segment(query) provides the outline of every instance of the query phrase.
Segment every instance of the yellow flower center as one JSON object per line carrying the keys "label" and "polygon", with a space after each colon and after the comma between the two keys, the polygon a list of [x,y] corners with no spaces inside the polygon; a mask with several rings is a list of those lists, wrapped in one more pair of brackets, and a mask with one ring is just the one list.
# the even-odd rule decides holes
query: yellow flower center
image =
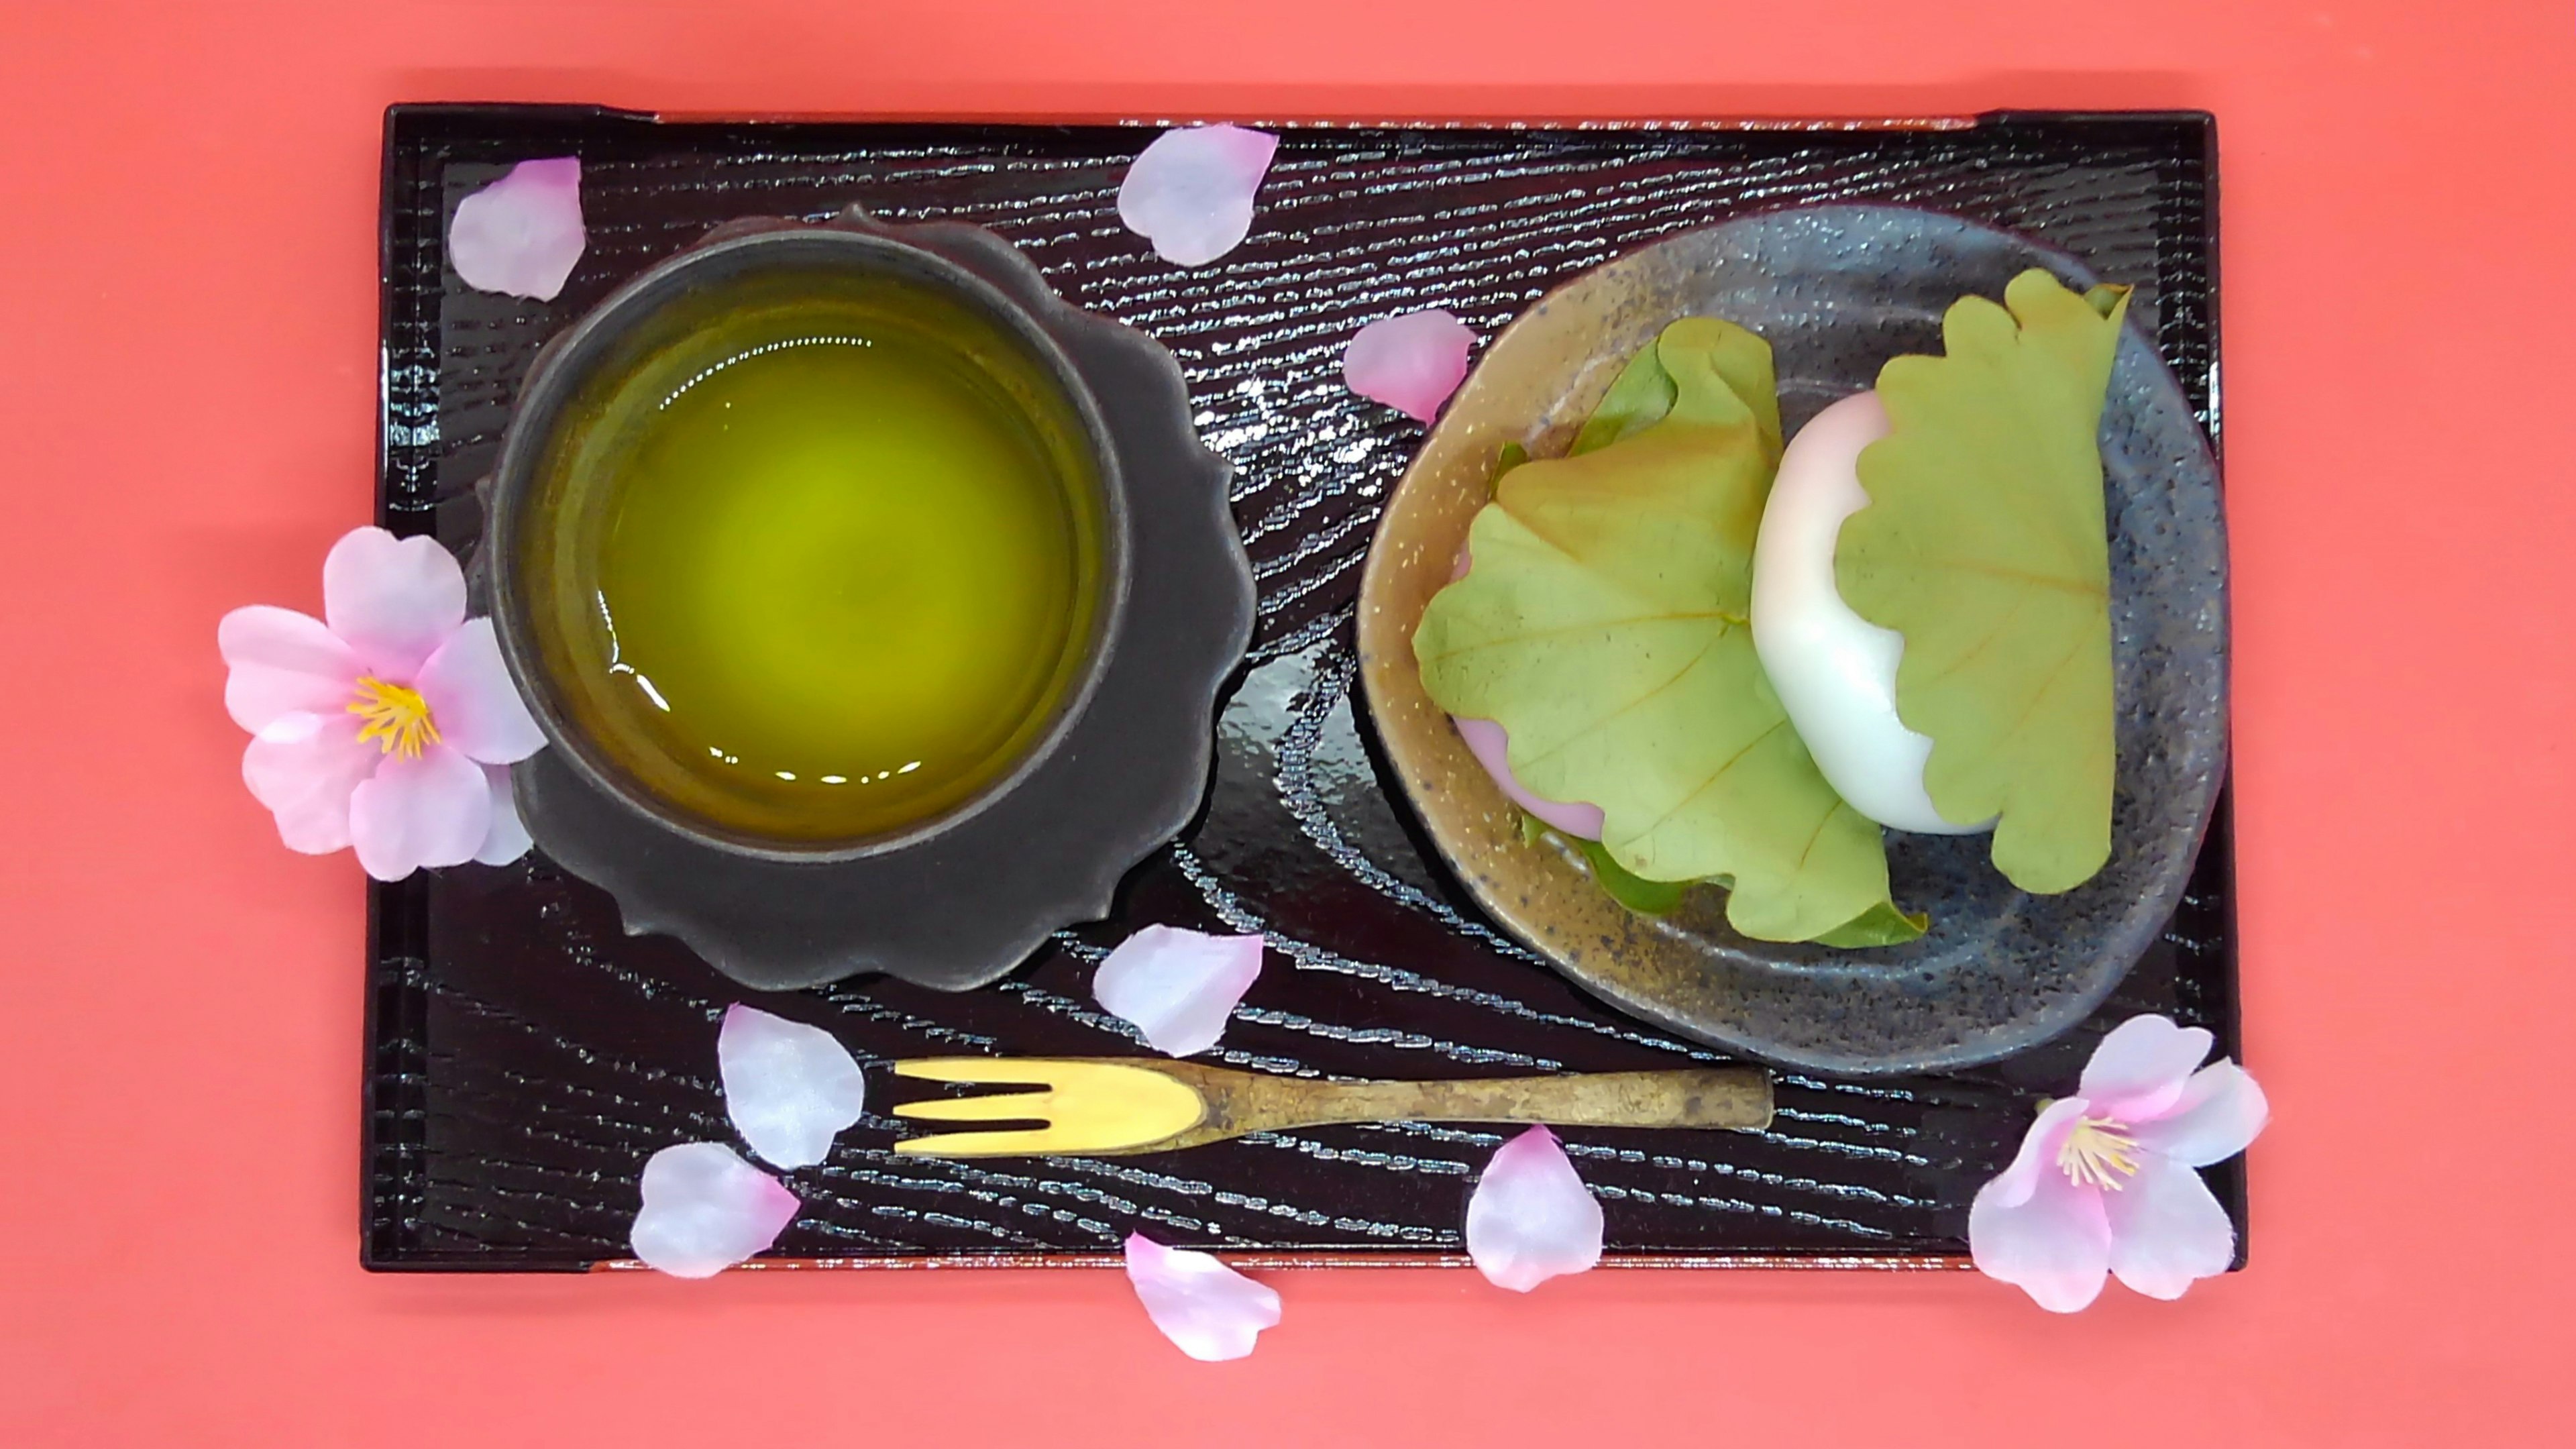
{"label": "yellow flower center", "polygon": [[2107,1191],[2119,1191],[2138,1170],[2138,1143],[2115,1118],[2105,1117],[2082,1117],[2058,1150],[2057,1164],[2077,1186],[2090,1185]]}
{"label": "yellow flower center", "polygon": [[399,753],[407,758],[419,758],[427,745],[441,740],[425,700],[416,690],[367,676],[357,680],[355,696],[345,708],[365,721],[358,738],[362,741],[376,739],[385,755]]}

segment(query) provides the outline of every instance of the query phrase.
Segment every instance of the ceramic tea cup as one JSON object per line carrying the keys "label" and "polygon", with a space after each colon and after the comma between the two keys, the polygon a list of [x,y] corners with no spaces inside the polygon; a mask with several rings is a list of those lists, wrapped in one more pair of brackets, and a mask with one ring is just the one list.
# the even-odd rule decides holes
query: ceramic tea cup
{"label": "ceramic tea cup", "polygon": [[547,347],[523,386],[487,496],[486,566],[502,653],[552,746],[516,774],[517,803],[541,851],[617,896],[629,928],[676,934],[722,970],[758,987],[797,986],[873,969],[958,988],[1002,975],[1052,929],[1104,913],[1118,876],[1187,823],[1205,790],[1215,696],[1249,640],[1253,585],[1226,503],[1227,467],[1198,443],[1178,368],[1150,338],[1067,305],[1018,252],[992,233],[957,225],[888,226],[856,212],[819,226],[765,219],[733,224],[629,281]]}

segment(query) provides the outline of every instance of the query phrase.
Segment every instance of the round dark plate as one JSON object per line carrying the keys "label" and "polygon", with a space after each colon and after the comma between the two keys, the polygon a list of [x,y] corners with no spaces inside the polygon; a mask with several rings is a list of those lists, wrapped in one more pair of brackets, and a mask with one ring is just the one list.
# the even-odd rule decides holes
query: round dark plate
{"label": "round dark plate", "polygon": [[1932,930],[1907,946],[1859,950],[1747,940],[1725,926],[1720,892],[1699,888],[1669,917],[1640,917],[1610,900],[1574,853],[1551,840],[1524,844],[1518,816],[1422,690],[1410,641],[1428,599],[1444,585],[1504,442],[1521,442],[1535,457],[1559,454],[1627,358],[1683,315],[1720,316],[1754,329],[1775,349],[1785,424],[1793,430],[1831,400],[1869,386],[1891,356],[1940,352],[1940,315],[1962,294],[1999,297],[2012,275],[2040,265],[2079,289],[2103,279],[2032,240],[1941,214],[1886,206],[1837,206],[1777,211],[1674,237],[1585,274],[1534,305],[1493,341],[1390,498],[1363,580],[1358,639],[1370,713],[1406,793],[1435,845],[1485,910],[1578,983],[1625,1010],[1702,1041],[1791,1065],[1847,1073],[1913,1071],[1995,1059],[2035,1045],[2081,1022],[2153,942],[2180,899],[2223,779],[2226,748],[2226,559],[2218,470],[2193,412],[2149,340],[2154,298],[2139,296],[2116,360],[2100,435],[2106,475],[2118,721],[2112,856],[2102,872],[2078,889],[2046,898],[2017,891],[1988,862],[1989,838],[1887,834],[1894,897],[1905,909],[1930,911]]}

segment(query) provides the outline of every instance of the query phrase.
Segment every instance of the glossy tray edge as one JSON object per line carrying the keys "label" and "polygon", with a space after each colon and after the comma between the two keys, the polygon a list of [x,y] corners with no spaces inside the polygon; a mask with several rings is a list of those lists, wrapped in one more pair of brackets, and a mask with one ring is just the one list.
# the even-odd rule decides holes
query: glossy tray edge
{"label": "glossy tray edge", "polygon": [[[463,1254],[401,1247],[400,1182],[417,1172],[417,1144],[392,1125],[416,1120],[427,1111],[420,1063],[407,1060],[397,1044],[417,1035],[399,1028],[426,1015],[425,995],[404,979],[403,962],[420,960],[427,938],[427,898],[416,885],[370,881],[368,887],[368,968],[361,1061],[360,1264],[370,1272],[487,1273],[647,1271],[632,1260],[562,1261],[501,1252]],[[382,135],[378,227],[380,368],[391,371],[397,313],[395,274],[404,149],[432,129],[448,140],[608,123],[651,127],[667,122],[717,123],[748,128],[867,124],[976,127],[1169,125],[1169,119],[1114,115],[871,114],[760,116],[660,113],[585,104],[405,102],[386,107]],[[1986,126],[2166,123],[2197,127],[2203,138],[2211,357],[2223,357],[2218,126],[2213,113],[2188,109],[2086,111],[2005,109],[1965,116],[1492,120],[1386,117],[1265,120],[1260,124],[1308,129],[1553,130],[1653,133],[1666,130],[1769,131],[1971,130]],[[2219,1053],[2242,1061],[2240,970],[2232,788],[2223,784],[2203,847],[2228,885],[2219,904],[2218,989],[2212,1024]],[[1607,1267],[1955,1271],[1971,1267],[1961,1254],[1862,1254],[1828,1250],[1812,1254],[1613,1253],[1601,1261]],[[889,1257],[754,1260],[745,1271],[890,1271],[917,1268],[1107,1268],[1122,1262],[1109,1254],[994,1253]],[[1227,1262],[1253,1268],[1429,1268],[1466,1266],[1465,1257],[1448,1253],[1221,1252]],[[391,378],[379,374],[376,521],[400,535],[430,531],[432,512],[390,507]],[[2249,1262],[2251,1230],[2245,1161],[2240,1156],[2203,1173],[2238,1229],[2233,1272]],[[2205,423],[2224,487],[2223,398],[2213,361]]]}

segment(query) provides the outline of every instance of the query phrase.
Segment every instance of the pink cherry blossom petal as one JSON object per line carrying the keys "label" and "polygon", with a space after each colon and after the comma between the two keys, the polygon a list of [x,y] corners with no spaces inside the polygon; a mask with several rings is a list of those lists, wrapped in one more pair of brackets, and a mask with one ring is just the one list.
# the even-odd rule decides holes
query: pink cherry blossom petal
{"label": "pink cherry blossom petal", "polygon": [[1149,241],[1164,260],[1185,268],[1203,265],[1230,253],[1247,236],[1254,213],[1254,199],[1276,151],[1279,139],[1270,133],[1222,124],[1169,130],[1147,145],[1128,169],[1116,201],[1122,223]]}
{"label": "pink cherry blossom petal", "polygon": [[782,1168],[809,1167],[825,1161],[837,1133],[859,1121],[864,1105],[864,1079],[857,1061],[830,1032],[736,1003],[726,1011],[718,1038],[718,1057],[728,1116],[758,1156]]}
{"label": "pink cherry blossom petal", "polygon": [[478,290],[544,300],[558,296],[584,251],[587,242],[580,200],[580,161],[574,157],[520,161],[507,175],[460,201],[448,233],[448,258],[462,280]]}
{"label": "pink cherry blossom petal", "polygon": [[2146,1014],[2129,1018],[2102,1038],[2082,1074],[2079,1093],[2092,1103],[2095,1115],[2108,1115],[2125,1124],[2138,1124],[2164,1115],[2179,1098],[2187,1081],[2208,1055],[2215,1039],[2205,1028],[2183,1027],[2160,1015]]}
{"label": "pink cherry blossom petal", "polygon": [[1596,805],[1578,802],[1558,802],[1545,799],[1526,789],[1509,770],[1507,733],[1497,721],[1459,718],[1452,721],[1472,754],[1504,793],[1524,810],[1562,833],[1588,840],[1599,840],[1605,825],[1604,812]]}
{"label": "pink cherry blossom petal", "polygon": [[2253,1078],[2233,1063],[2224,1059],[2196,1071],[2164,1117],[2135,1125],[2131,1133],[2141,1145],[2193,1169],[2220,1162],[2245,1150],[2268,1122],[2268,1100]]}
{"label": "pink cherry blossom petal", "polygon": [[374,774],[383,756],[376,743],[359,740],[360,720],[342,710],[327,714],[300,712],[282,715],[260,730],[244,751],[243,779],[253,797],[273,813],[283,842],[293,851],[325,855],[351,845],[351,799],[354,791]]}
{"label": "pink cherry blossom petal", "polygon": [[1239,1359],[1251,1353],[1261,1330],[1276,1326],[1282,1317],[1277,1292],[1242,1275],[1205,1252],[1166,1247],[1134,1232],[1125,1241],[1125,1268],[1132,1286],[1154,1325],[1189,1357],[1209,1362]]}
{"label": "pink cherry blossom petal", "polygon": [[683,1278],[705,1278],[768,1249],[797,1214],[800,1204],[793,1192],[722,1145],[702,1142],[665,1147],[648,1160],[640,1180],[641,1206],[631,1230],[630,1245],[636,1257],[652,1268]]}
{"label": "pink cherry blossom petal", "polygon": [[489,618],[469,619],[427,658],[414,682],[443,741],[481,763],[510,764],[526,758],[544,745],[545,739],[508,674]]}
{"label": "pink cherry blossom petal", "polygon": [[1102,961],[1094,976],[1094,996],[1103,1009],[1137,1026],[1153,1049],[1176,1057],[1210,1049],[1222,1035],[1231,1013],[1262,969],[1263,939],[1260,935],[1217,936],[1158,924],[1134,933]]}
{"label": "pink cherry blossom petal", "polygon": [[1990,1201],[1996,1207],[2017,1207],[2029,1201],[2037,1189],[2042,1172],[2059,1172],[2055,1165],[2057,1151],[2079,1121],[2091,1110],[2088,1103],[2079,1097],[2053,1101],[2035,1117],[2012,1163],[1980,1192],[1979,1201]]}
{"label": "pink cherry blossom petal", "polygon": [[362,669],[356,654],[320,621],[297,611],[254,604],[228,612],[218,625],[218,647],[229,669],[225,694],[226,708],[237,724],[255,733],[287,713],[329,714],[347,705]]}
{"label": "pink cherry blossom petal", "polygon": [[1381,319],[1361,328],[1347,347],[1342,365],[1346,382],[1354,392],[1403,412],[1428,425],[1467,375],[1469,353],[1475,338],[1473,330],[1449,312],[1435,309]]}
{"label": "pink cherry blossom petal", "polygon": [[2055,1162],[2057,1150],[2091,1105],[2074,1097],[2051,1104],[2032,1125],[2012,1165],[1978,1192],[1970,1208],[1969,1231],[1972,1259],[1980,1272],[2020,1287],[2043,1308],[2060,1313],[2078,1312],[2099,1296],[2110,1266],[2111,1230],[2098,1189],[2075,1184]]}
{"label": "pink cherry blossom petal", "polygon": [[1586,1188],[1552,1131],[1535,1125],[1501,1145],[1478,1178],[1467,1205],[1464,1238],[1471,1260],[1488,1281],[1513,1291],[1528,1292],[1551,1277],[1587,1271],[1597,1265],[1603,1251],[1604,1217],[1598,1202]]}
{"label": "pink cherry blossom petal", "polygon": [[340,538],[326,557],[323,568],[325,615],[330,630],[354,649],[366,671],[392,683],[409,685],[430,655],[465,621],[466,585],[457,560],[431,536],[398,539],[381,528],[361,527]]}
{"label": "pink cherry blossom petal", "polygon": [[397,753],[384,755],[373,775],[356,787],[349,799],[350,837],[361,865],[373,878],[389,881],[403,879],[419,868],[458,865],[473,858],[490,832],[491,787],[479,764],[444,744],[431,744],[416,758]]}
{"label": "pink cherry blossom petal", "polygon": [[502,765],[481,765],[490,792],[491,818],[483,843],[473,856],[476,862],[491,866],[507,865],[521,859],[532,847],[532,841],[517,810],[509,766]]}
{"label": "pink cherry blossom petal", "polygon": [[2100,1194],[2111,1236],[2108,1266],[2124,1285],[2146,1296],[2167,1300],[2179,1298],[2195,1280],[2225,1273],[2234,1255],[2234,1229],[2226,1213],[2195,1170],[2154,1153],[2144,1153],[2137,1172],[2123,1181],[2119,1191]]}

